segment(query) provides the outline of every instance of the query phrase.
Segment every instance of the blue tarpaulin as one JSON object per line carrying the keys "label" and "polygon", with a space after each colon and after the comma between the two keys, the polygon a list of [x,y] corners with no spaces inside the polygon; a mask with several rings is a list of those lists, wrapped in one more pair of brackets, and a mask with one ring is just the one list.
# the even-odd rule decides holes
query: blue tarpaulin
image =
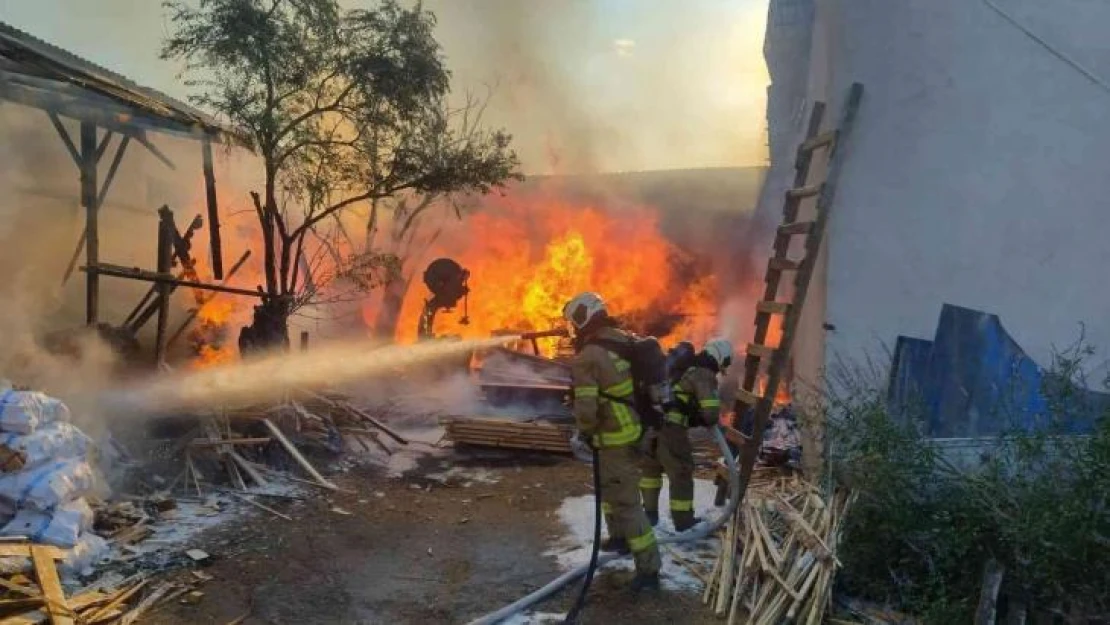
{"label": "blue tarpaulin", "polygon": [[[888,405],[893,414],[914,417],[922,422],[925,435],[935,438],[949,438],[991,436],[1018,429],[1031,431],[1048,426],[1050,413],[1044,391],[1046,371],[1031,359],[1005,330],[997,316],[966,308],[944,304],[933,341],[898,336],[893,356],[887,391]],[[1054,411],[1053,429],[1059,433],[1084,434],[1092,431],[1095,418],[1110,402],[1110,395],[1081,390],[1068,400],[1066,408]]]}

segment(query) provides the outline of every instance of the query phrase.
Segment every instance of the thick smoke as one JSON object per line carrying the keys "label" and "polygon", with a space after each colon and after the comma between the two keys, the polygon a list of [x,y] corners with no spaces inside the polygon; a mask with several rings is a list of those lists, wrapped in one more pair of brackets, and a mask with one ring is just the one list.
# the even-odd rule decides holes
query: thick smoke
{"label": "thick smoke", "polygon": [[704,167],[762,165],[765,161],[764,105],[767,77],[761,53],[765,3],[675,2],[652,0],[616,4],[574,0],[543,2],[512,0],[432,0],[424,4],[439,16],[439,35],[455,78],[456,91],[487,84],[495,88],[486,121],[510,129],[528,173],[580,173]]}

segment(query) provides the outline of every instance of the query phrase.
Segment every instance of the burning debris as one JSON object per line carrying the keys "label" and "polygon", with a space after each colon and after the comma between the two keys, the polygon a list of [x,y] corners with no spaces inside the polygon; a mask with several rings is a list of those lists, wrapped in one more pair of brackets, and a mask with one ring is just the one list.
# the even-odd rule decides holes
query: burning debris
{"label": "burning debris", "polygon": [[[615,310],[624,311],[623,319],[633,331],[701,342],[716,330],[721,291],[711,263],[680,248],[664,236],[656,212],[646,207],[613,209],[561,199],[554,188],[540,192],[517,190],[504,197],[488,197],[480,209],[431,246],[434,253],[448,255],[469,271],[469,304],[466,324],[461,317],[446,316],[440,321],[441,333],[463,337],[487,337],[500,332],[521,332],[545,330],[560,324],[559,313],[565,302],[578,291],[590,290],[603,291]],[[400,342],[412,342],[425,301],[420,289],[409,289],[396,324],[395,335]],[[556,355],[555,341],[546,338],[539,343],[542,356]],[[364,319],[373,324],[378,312],[370,301],[364,308]]]}

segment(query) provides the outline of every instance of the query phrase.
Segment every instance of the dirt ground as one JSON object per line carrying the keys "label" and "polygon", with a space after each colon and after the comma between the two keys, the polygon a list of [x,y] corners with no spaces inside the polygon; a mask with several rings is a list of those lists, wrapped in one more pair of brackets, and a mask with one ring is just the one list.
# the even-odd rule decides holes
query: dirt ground
{"label": "dirt ground", "polygon": [[[144,622],[172,625],[211,623],[224,625],[244,616],[243,624],[461,624],[513,601],[550,581],[560,573],[553,558],[541,555],[566,531],[556,513],[564,498],[590,493],[589,467],[572,460],[539,455],[458,451],[447,457],[424,457],[416,468],[397,479],[378,466],[360,466],[333,477],[345,492],[335,493],[314,489],[299,500],[267,499],[266,504],[294,519],[290,521],[256,510],[240,521],[211,529],[194,542],[213,556],[203,572],[215,577],[201,588],[205,596],[196,605],[175,605],[150,616]],[[693,593],[665,591],[654,597],[634,599],[625,587],[631,573],[607,570],[595,578],[582,624],[716,623]],[[497,478],[497,483],[453,478],[441,481],[444,466],[484,469]],[[565,613],[578,589],[577,583],[534,610],[547,613]]]}

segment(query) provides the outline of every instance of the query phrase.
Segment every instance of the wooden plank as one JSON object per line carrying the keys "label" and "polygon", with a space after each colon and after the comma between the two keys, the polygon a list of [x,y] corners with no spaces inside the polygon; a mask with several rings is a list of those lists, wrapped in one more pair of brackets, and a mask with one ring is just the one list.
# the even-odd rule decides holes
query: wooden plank
{"label": "wooden plank", "polygon": [[[98,182],[97,163],[95,159],[96,141],[96,125],[83,120],[80,124],[80,151],[81,161],[80,174],[81,204],[85,209],[86,214],[85,241],[86,265],[95,267],[99,262],[99,211],[97,186]],[[86,326],[95,326],[99,320],[99,275],[90,272],[86,277]]]}
{"label": "wooden plank", "polygon": [[823,183],[810,185],[788,189],[786,192],[786,198],[789,200],[798,200],[816,196],[820,194],[824,187]]}
{"label": "wooden plank", "polygon": [[789,311],[791,304],[787,302],[761,301],[757,303],[756,308],[757,312],[772,314],[785,314]]}
{"label": "wooden plank", "polygon": [[117,592],[108,604],[89,615],[85,615],[83,620],[94,623],[103,618],[132,597],[137,592],[148,584],[149,580],[143,580],[126,589],[122,589]]}
{"label": "wooden plank", "polygon": [[404,445],[408,445],[410,441],[406,438],[390,428],[380,421],[344,401],[334,401],[319,394],[310,392],[310,395],[315,398],[331,407],[344,411],[372,425],[400,444]]}
{"label": "wooden plank", "polygon": [[739,447],[747,446],[750,439],[737,429],[727,426],[721,426],[727,441]]}
{"label": "wooden plank", "polygon": [[749,343],[746,348],[746,354],[750,356],[754,355],[763,358],[768,358],[773,356],[778,349],[763,345]]}
{"label": "wooden plank", "polygon": [[219,439],[220,440],[196,438],[187,444],[191,447],[211,447],[225,445],[262,445],[270,443],[273,439],[269,437],[258,437],[254,438],[241,438]]}
{"label": "wooden plank", "polygon": [[230,450],[227,455],[259,486],[267,486],[268,482],[255,467],[252,463],[248,461],[240,455],[235,450]]}
{"label": "wooden plank", "polygon": [[[157,285],[158,292],[156,301],[157,307],[157,315],[154,356],[156,367],[164,362],[166,339],[166,333],[170,309],[170,299],[172,292],[172,286],[160,281]],[[160,217],[159,221],[157,245],[157,274],[166,274],[172,270],[173,258],[172,240],[175,233],[175,227],[172,221],[172,215],[167,208],[163,207],[159,212]]]}
{"label": "wooden plank", "polygon": [[178,279],[171,274],[161,274],[133,267],[128,267],[107,263],[100,263],[80,267],[80,270],[89,274],[96,274],[156,283],[164,283],[174,285],[178,287],[206,290],[261,298],[263,294],[258,291]]}
{"label": "wooden plank", "polygon": [[202,140],[202,167],[205,186],[210,244],[209,246],[213,276],[216,280],[224,280],[222,253],[222,245],[220,233],[220,221],[212,154],[211,135],[206,132]]}
{"label": "wooden plank", "polygon": [[750,407],[755,406],[763,399],[758,395],[741,387],[736,390],[736,400]]}
{"label": "wooden plank", "polygon": [[[0,543],[0,557],[31,557],[31,543]],[[45,553],[54,559],[60,560],[66,557],[64,552],[56,547],[41,545],[34,545],[40,552]]]}
{"label": "wooden plank", "polygon": [[778,228],[778,233],[781,235],[788,236],[808,234],[814,229],[815,222],[809,221],[796,221],[798,222],[788,223],[783,225]]}
{"label": "wooden plank", "polygon": [[838,131],[834,129],[817,135],[804,141],[798,148],[798,154],[808,154],[819,148],[826,146],[832,146],[835,142],[838,136]]}
{"label": "wooden plank", "polygon": [[769,259],[768,266],[768,271],[774,271],[778,272],[787,271],[796,271],[800,266],[800,262],[785,258],[773,257]]}
{"label": "wooden plank", "polygon": [[294,459],[319,485],[332,490],[339,490],[337,486],[322,476],[315,468],[284,435],[277,426],[272,423],[267,417],[261,420],[279,442]]}
{"label": "wooden plank", "polygon": [[52,625],[74,625],[75,621],[69,608],[66,599],[55,565],[52,552],[37,545],[30,548],[32,561],[37,579],[40,585]]}

